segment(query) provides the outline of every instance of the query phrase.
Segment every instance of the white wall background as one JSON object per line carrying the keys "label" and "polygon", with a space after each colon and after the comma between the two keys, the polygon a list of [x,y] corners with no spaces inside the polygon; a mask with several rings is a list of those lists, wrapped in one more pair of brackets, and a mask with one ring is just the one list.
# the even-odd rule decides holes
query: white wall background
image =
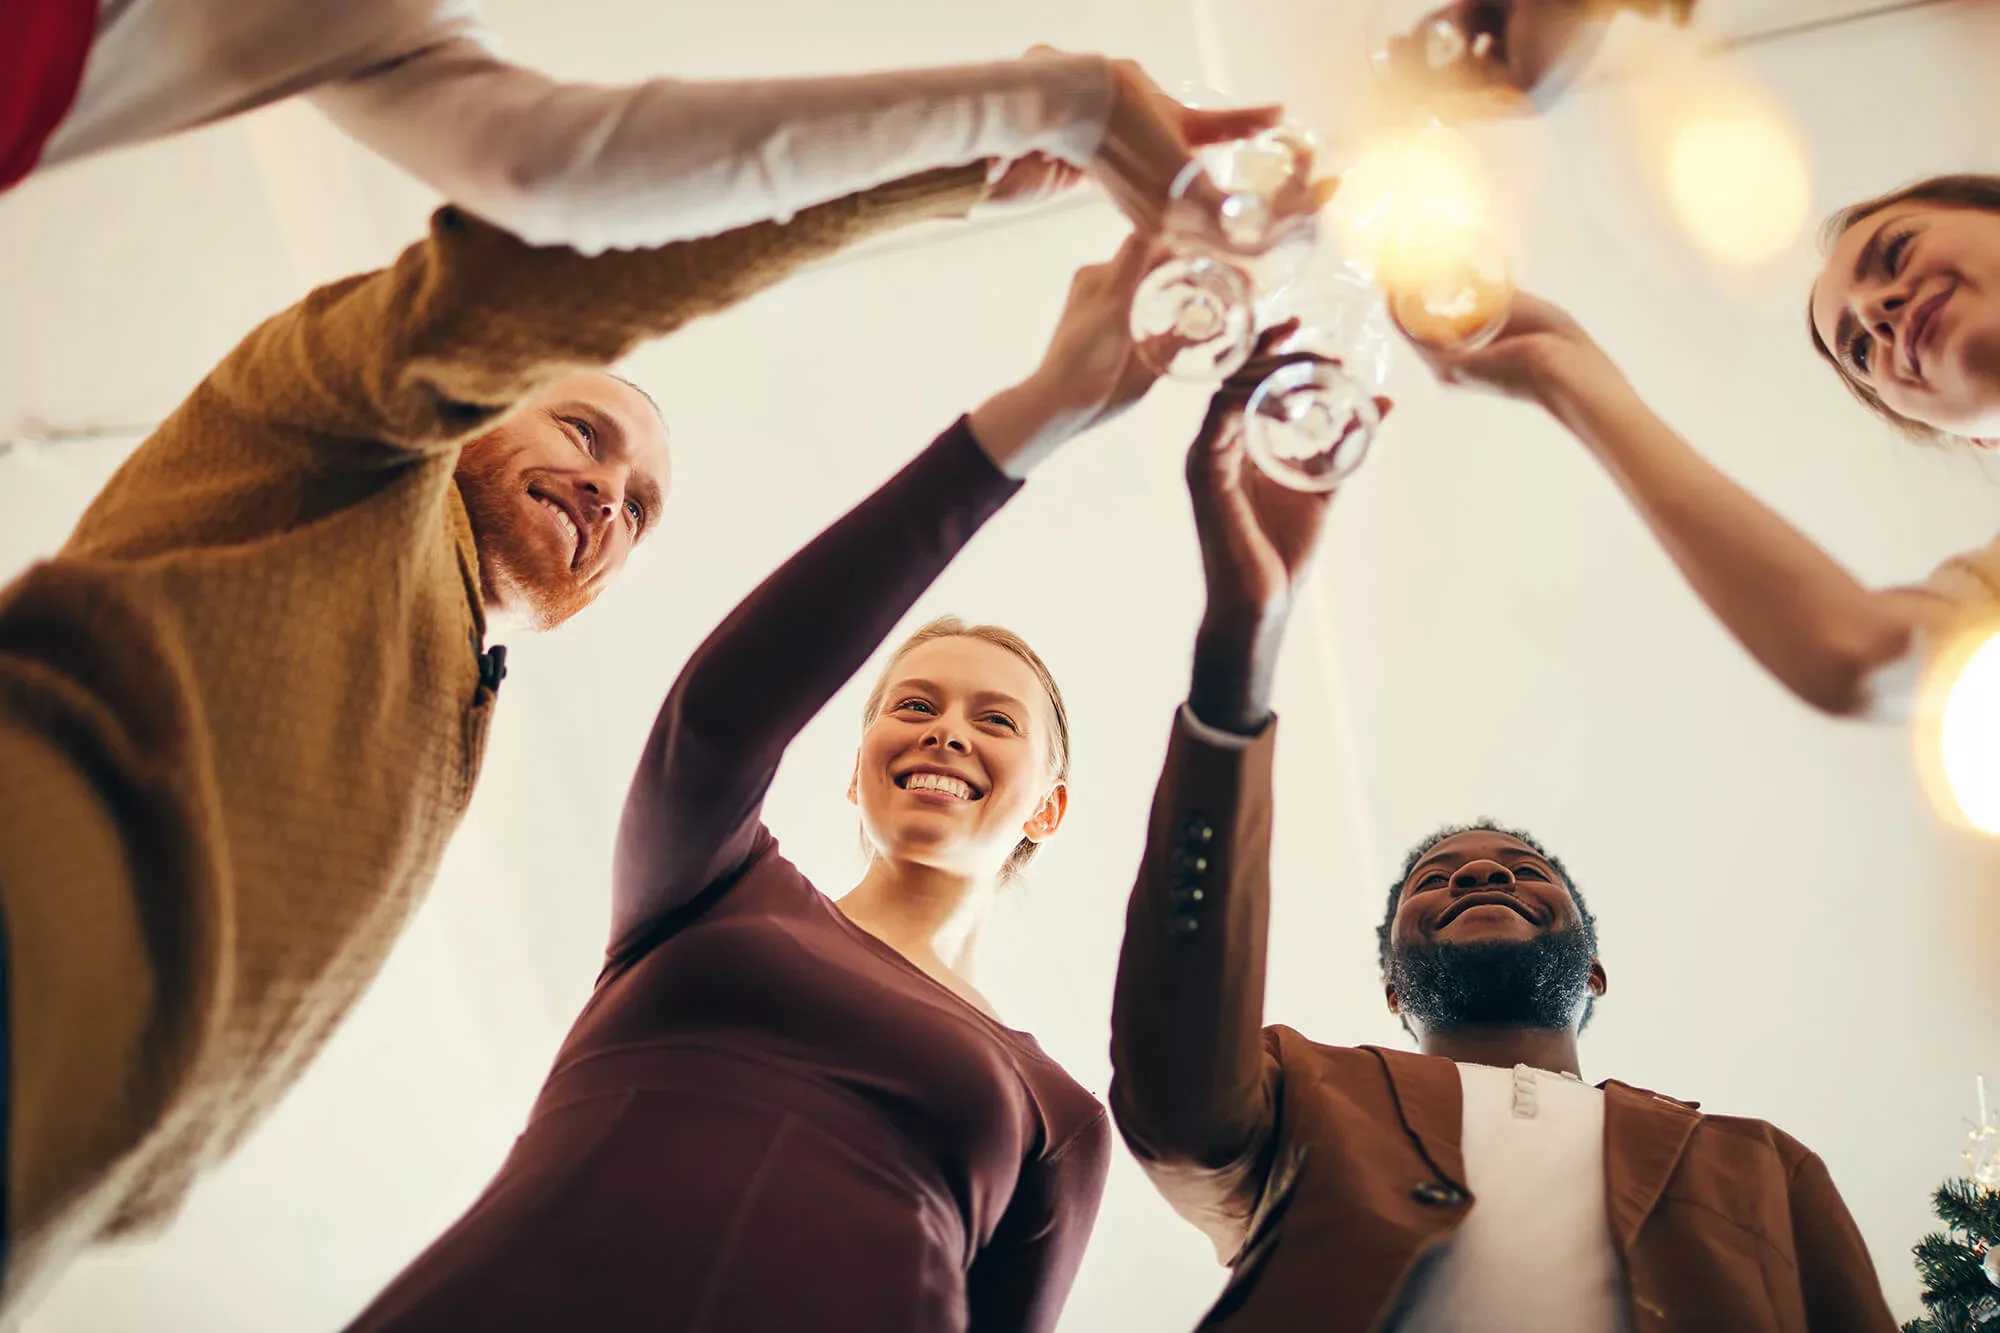
{"label": "white wall background", "polygon": [[[1899,1315],[1916,1312],[1907,1248],[1928,1225],[1928,1191],[1955,1168],[1975,1071],[2000,1072],[2000,852],[1936,822],[1913,782],[1902,736],[1819,720],[1778,691],[1709,620],[1590,460],[1528,409],[1438,391],[1401,365],[1398,417],[1341,505],[1284,666],[1271,1017],[1336,1041],[1399,1041],[1380,1003],[1372,935],[1397,858],[1433,825],[1484,813],[1529,825],[1561,852],[1592,897],[1614,986],[1585,1046],[1585,1068],[1779,1123],[1822,1152],[1860,1222]],[[87,1258],[29,1322],[34,1332],[306,1330],[338,1326],[459,1213],[499,1163],[598,964],[614,812],[651,715],[689,649],[775,563],[1038,353],[1074,267],[1109,254],[1122,230],[1108,207],[1087,204],[852,257],[642,354],[628,368],[665,403],[678,457],[669,522],[605,602],[554,638],[518,641],[478,796],[433,896],[377,984],[304,1083],[163,1237]],[[1858,412],[1814,361],[1801,329],[1811,244],[1755,274],[1717,270],[1681,238],[1622,136],[1615,97],[1601,92],[1491,138],[1518,176],[1523,282],[1568,302],[1679,427],[1870,579],[1907,579],[2000,526],[2000,489],[1975,460],[1907,447]],[[1078,724],[1071,824],[996,922],[977,981],[1091,1088],[1105,1088],[1108,1003],[1122,912],[1199,602],[1198,570],[1177,473],[1199,397],[1168,390],[1046,468],[919,607],[1009,623],[1037,643],[1062,679]],[[385,259],[418,228],[427,200],[295,108],[41,179],[0,202],[0,426],[143,421],[166,411],[243,331],[317,281]],[[1238,0],[1193,10],[1167,0],[865,0],[659,7],[628,0],[503,1],[493,16],[515,51],[585,78],[799,72],[1005,55],[1040,40],[1138,55],[1162,74],[1287,97],[1323,130],[1338,130],[1356,68],[1359,1]],[[1816,212],[1935,169],[2000,168],[1989,76],[2000,20],[1947,6],[1773,44],[1743,67],[1784,99],[1809,141]],[[1190,1327],[1221,1280],[1207,1250],[1121,1158],[1065,1330]],[[856,873],[845,784],[861,691],[849,689],[792,749],[768,812],[788,851],[834,893]],[[0,455],[0,574],[52,550],[130,442],[24,445]],[[1857,7],[1846,0],[1714,0],[1713,23],[1739,33]]]}

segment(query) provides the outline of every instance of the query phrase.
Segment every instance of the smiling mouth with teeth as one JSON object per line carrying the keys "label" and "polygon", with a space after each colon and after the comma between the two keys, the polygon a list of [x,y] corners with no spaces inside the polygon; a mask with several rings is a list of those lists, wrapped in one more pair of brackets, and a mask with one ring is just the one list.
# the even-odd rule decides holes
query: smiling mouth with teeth
{"label": "smiling mouth with teeth", "polygon": [[570,562],[574,565],[581,543],[580,533],[568,514],[558,505],[544,497],[538,495],[532,497],[555,517],[570,541]]}
{"label": "smiling mouth with teeth", "polygon": [[960,779],[933,773],[915,773],[900,779],[897,785],[905,790],[916,791],[930,791],[953,797],[960,800],[972,800],[977,799],[972,787]]}

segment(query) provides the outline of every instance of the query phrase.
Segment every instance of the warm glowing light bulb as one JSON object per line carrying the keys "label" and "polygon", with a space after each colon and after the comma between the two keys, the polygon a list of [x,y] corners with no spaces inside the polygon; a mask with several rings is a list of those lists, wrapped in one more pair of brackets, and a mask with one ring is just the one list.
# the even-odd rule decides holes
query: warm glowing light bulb
{"label": "warm glowing light bulb", "polygon": [[1377,273],[1390,265],[1407,269],[1451,250],[1454,237],[1488,228],[1492,212],[1491,191],[1469,140],[1436,124],[1420,132],[1380,142],[1365,152],[1342,176],[1340,187],[1329,208],[1329,216],[1344,251]]}
{"label": "warm glowing light bulb", "polygon": [[2000,634],[1992,635],[1972,651],[1948,689],[1939,726],[1940,756],[1944,778],[1955,804],[1966,821],[1981,832],[2000,835]]}
{"label": "warm glowing light bulb", "polygon": [[1495,335],[1504,321],[1513,293],[1503,251],[1492,231],[1492,196],[1487,177],[1469,139],[1434,122],[1421,131],[1377,143],[1346,172],[1327,212],[1344,253],[1359,263],[1388,294],[1390,314],[1403,332],[1421,345],[1441,350],[1463,350]]}
{"label": "warm glowing light bulb", "polygon": [[1724,261],[1745,265],[1765,262],[1788,250],[1804,224],[1810,207],[1809,178],[1803,152],[1791,130],[1774,116],[1744,109],[1691,119],[1676,129],[1670,149],[1669,172],[1672,201],[1678,218],[1704,250]]}

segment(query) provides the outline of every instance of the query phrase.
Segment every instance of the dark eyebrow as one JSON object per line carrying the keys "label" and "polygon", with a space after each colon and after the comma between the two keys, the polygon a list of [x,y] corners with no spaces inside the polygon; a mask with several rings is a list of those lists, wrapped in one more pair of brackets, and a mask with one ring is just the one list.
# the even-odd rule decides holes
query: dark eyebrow
{"label": "dark eyebrow", "polygon": [[1458,857],[1458,853],[1447,851],[1434,851],[1418,863],[1411,871],[1405,882],[1411,882],[1418,878],[1421,873],[1428,869],[1435,868],[1438,862]]}
{"label": "dark eyebrow", "polygon": [[657,484],[650,476],[635,470],[630,477],[630,489],[637,493],[645,513],[647,528],[662,510],[664,501],[660,489]]}
{"label": "dark eyebrow", "polygon": [[[1850,371],[1862,373],[1854,363],[1852,344],[1856,336],[1859,322],[1853,315],[1851,307],[1844,306],[1836,323],[1834,345]],[[1886,217],[1876,223],[1855,262],[1851,279],[1857,283],[1863,281],[1874,266],[1878,255],[1881,239],[1888,222]]]}
{"label": "dark eyebrow", "polygon": [[1888,223],[1885,217],[1875,225],[1856,260],[1852,275],[1855,281],[1861,281],[1872,268],[1879,248],[1881,237]]}
{"label": "dark eyebrow", "polygon": [[[1447,860],[1455,860],[1462,864],[1466,858],[1460,851],[1440,850],[1429,854],[1414,867],[1405,883],[1415,880],[1421,872],[1435,867],[1436,863]],[[1494,849],[1494,856],[1505,856],[1520,860],[1531,860],[1547,866],[1547,859],[1527,846],[1504,844]]]}

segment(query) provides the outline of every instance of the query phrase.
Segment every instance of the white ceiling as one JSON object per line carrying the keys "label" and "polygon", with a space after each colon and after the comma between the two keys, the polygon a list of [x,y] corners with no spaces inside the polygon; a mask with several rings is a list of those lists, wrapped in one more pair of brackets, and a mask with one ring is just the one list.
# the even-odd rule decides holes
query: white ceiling
{"label": "white ceiling", "polygon": [[[1585,1045],[1586,1069],[1777,1122],[1822,1152],[1850,1201],[1902,1315],[1915,1313],[1907,1247],[1928,1225],[1927,1192],[1953,1170],[1975,1071],[2000,1071],[2000,851],[1937,824],[1914,786],[1900,735],[1826,723],[1782,695],[1712,624],[1583,452],[1529,410],[1436,389],[1401,366],[1393,425],[1341,504],[1283,673],[1271,1016],[1331,1041],[1397,1041],[1373,972],[1373,931],[1396,857],[1431,826],[1485,812],[1535,828],[1572,864],[1599,915],[1613,988]],[[30,1323],[34,1331],[320,1329],[342,1321],[459,1212],[497,1164],[596,968],[614,810],[651,714],[689,648],[772,565],[981,397],[1033,363],[1073,267],[1109,253],[1120,229],[1107,208],[1085,205],[836,264],[635,358],[629,369],[667,405],[679,487],[668,526],[606,602],[555,638],[519,642],[479,795],[434,896],[377,986],[300,1089],[163,1238],[84,1261]],[[1677,232],[1623,130],[1616,95],[1596,92],[1549,121],[1488,136],[1515,176],[1523,282],[1569,303],[1681,430],[1871,579],[1907,579],[2000,526],[2000,496],[1974,460],[1904,446],[1857,412],[1813,361],[1800,327],[1810,245],[1753,274],[1714,269]],[[0,437],[28,418],[75,424],[141,421],[170,407],[238,335],[314,281],[386,258],[421,224],[426,198],[294,108],[51,176],[0,202]],[[918,614],[951,609],[1021,629],[1052,661],[1078,717],[1078,776],[1070,826],[997,921],[978,982],[1093,1088],[1105,1086],[1105,1018],[1122,914],[1200,594],[1176,462],[1200,403],[1170,389],[1051,465],[952,569]],[[1138,54],[1162,74],[1287,97],[1323,130],[1335,130],[1357,11],[1290,0],[1207,0],[1209,11],[1123,0],[995,5],[912,0],[663,7],[613,0],[555,8],[511,0],[492,9],[513,51],[574,75],[780,73],[994,56],[1040,41]],[[1993,166],[1995,16],[1947,6],[1769,46],[1744,67],[1788,105],[1811,146],[1815,213],[1925,171]],[[1203,1240],[1172,1217],[1121,1159],[1065,1329],[1186,1328],[1220,1281]],[[794,746],[769,808],[788,850],[835,893],[853,873],[851,814],[841,800],[860,698],[851,689]],[[51,549],[126,446],[112,441],[0,455],[0,572]],[[1706,18],[1720,32],[1759,30],[1848,6],[1732,0]]]}

